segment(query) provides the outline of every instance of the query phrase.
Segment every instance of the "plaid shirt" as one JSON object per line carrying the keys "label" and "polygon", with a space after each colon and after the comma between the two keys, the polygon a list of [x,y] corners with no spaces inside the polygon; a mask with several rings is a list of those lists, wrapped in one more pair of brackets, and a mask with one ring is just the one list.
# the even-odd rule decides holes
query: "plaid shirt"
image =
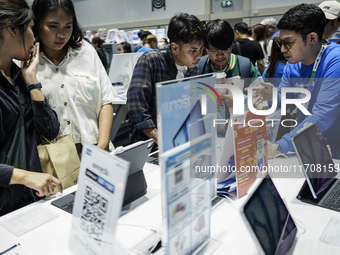
{"label": "plaid shirt", "polygon": [[[157,128],[157,109],[155,85],[156,83],[174,79],[171,75],[162,52],[157,50],[152,50],[143,54],[139,59],[134,69],[131,81],[127,94],[127,101],[126,106],[129,119],[129,129],[131,141],[135,142],[148,139],[148,137],[144,134],[142,130],[153,128]],[[188,68],[185,77],[197,75],[199,74],[197,65],[195,68]],[[165,47],[165,48],[171,60],[173,65],[176,70],[175,63],[171,52],[170,45]]]}

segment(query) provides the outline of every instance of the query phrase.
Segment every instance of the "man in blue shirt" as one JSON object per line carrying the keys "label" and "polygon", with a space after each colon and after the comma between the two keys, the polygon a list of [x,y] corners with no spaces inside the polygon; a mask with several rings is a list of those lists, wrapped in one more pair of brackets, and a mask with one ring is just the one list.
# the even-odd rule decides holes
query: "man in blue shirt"
{"label": "man in blue shirt", "polygon": [[202,55],[205,41],[205,22],[192,15],[185,13],[179,13],[173,17],[170,21],[168,29],[168,37],[171,43],[165,47],[165,52],[153,50],[145,53],[139,58],[134,70],[130,85],[127,94],[127,112],[129,119],[129,129],[131,141],[135,142],[152,138],[158,143],[157,134],[157,111],[155,84],[159,82],[191,76],[198,75],[198,69],[197,65]]}
{"label": "man in blue shirt", "polygon": [[[293,150],[291,139],[306,123],[318,123],[325,139],[327,144],[330,146],[333,158],[340,159],[340,134],[339,130],[340,124],[340,88],[339,84],[340,80],[340,47],[336,44],[332,44],[322,45],[322,37],[326,19],[324,14],[320,8],[314,5],[305,4],[301,4],[287,11],[277,25],[280,30],[280,38],[276,41],[288,62],[284,72],[283,77],[278,89],[279,103],[281,99],[281,90],[285,87],[296,87],[308,89],[311,93],[311,98],[305,107],[312,115],[305,116],[299,111],[297,120],[298,124],[291,132],[285,135],[275,143],[268,145],[268,149],[269,159],[280,153],[286,153]],[[273,84],[268,83],[262,83],[263,88],[257,89],[257,98],[258,102],[265,100],[271,100]],[[304,97],[299,92],[286,96],[298,98]]]}

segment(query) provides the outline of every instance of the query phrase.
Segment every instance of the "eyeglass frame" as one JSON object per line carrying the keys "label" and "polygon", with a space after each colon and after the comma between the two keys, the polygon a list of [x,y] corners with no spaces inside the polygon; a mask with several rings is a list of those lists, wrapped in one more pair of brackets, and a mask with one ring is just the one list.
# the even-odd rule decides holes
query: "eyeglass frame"
{"label": "eyeglass frame", "polygon": [[282,45],[283,46],[287,49],[290,50],[292,48],[291,44],[295,42],[295,41],[299,39],[299,37],[291,41],[284,40],[279,37],[275,37],[274,40],[277,46],[281,49]]}

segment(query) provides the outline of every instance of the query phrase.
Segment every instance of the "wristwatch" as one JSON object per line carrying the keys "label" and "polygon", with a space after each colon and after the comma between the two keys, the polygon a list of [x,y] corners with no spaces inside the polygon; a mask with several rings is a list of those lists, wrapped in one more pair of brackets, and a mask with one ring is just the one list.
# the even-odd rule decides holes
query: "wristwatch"
{"label": "wristwatch", "polygon": [[284,154],[284,152],[280,146],[281,145],[278,145],[277,150],[280,154]]}
{"label": "wristwatch", "polygon": [[38,83],[29,85],[28,87],[27,85],[27,90],[30,91],[37,88],[42,88],[42,85],[39,81]]}

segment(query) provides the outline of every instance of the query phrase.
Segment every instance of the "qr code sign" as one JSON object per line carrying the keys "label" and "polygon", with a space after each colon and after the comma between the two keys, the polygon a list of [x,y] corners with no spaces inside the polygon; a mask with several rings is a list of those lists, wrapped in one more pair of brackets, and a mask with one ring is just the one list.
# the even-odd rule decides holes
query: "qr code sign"
{"label": "qr code sign", "polygon": [[100,240],[100,236],[104,233],[104,229],[106,220],[107,219],[106,214],[108,210],[108,200],[88,186],[86,186],[85,196],[83,202],[81,216],[81,228],[91,237],[95,239]]}

